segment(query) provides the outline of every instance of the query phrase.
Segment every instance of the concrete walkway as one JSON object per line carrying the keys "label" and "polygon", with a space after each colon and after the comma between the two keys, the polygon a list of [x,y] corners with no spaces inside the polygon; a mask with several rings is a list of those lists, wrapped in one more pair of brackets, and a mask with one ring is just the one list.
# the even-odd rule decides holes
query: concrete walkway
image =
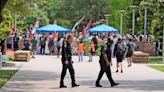
{"label": "concrete walkway", "polygon": [[[113,78],[116,82],[120,83],[120,85],[112,88],[111,89],[110,84],[107,79],[105,73],[102,79],[101,83],[103,86],[103,88],[97,88],[94,86],[96,78],[97,78],[99,70],[99,62],[98,64],[99,57],[94,57],[94,62],[89,63],[88,61],[87,63],[88,57],[85,57],[85,62],[75,62],[74,65],[76,76],[76,82],[82,86],[75,88],[71,88],[71,82],[70,77],[68,72],[65,79],[65,85],[69,86],[67,87],[69,88],[59,89],[60,75],[61,70],[62,66],[60,59],[61,58],[56,58],[56,56],[37,56],[36,59],[33,59],[29,62],[24,62],[22,66],[18,72],[12,77],[10,81],[7,82],[5,86],[0,89],[0,92],[164,92],[164,73],[161,72],[150,68],[143,64],[133,64],[132,67],[128,68],[127,65],[126,61],[124,61],[124,73],[115,73],[116,68],[114,64],[112,67],[112,74]],[[77,56],[74,56],[72,60],[77,61]]]}

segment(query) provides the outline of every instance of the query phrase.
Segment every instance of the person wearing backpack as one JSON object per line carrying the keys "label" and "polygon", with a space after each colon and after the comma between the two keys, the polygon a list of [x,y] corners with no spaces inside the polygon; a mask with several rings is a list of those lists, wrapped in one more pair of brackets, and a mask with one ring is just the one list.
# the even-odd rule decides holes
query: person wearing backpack
{"label": "person wearing backpack", "polygon": [[57,58],[59,58],[59,56],[61,45],[60,39],[61,39],[59,36],[56,42],[57,52]]}
{"label": "person wearing backpack", "polygon": [[98,45],[98,40],[95,34],[94,37],[92,39],[94,44],[95,50],[96,52]]}
{"label": "person wearing backpack", "polygon": [[78,54],[79,62],[83,62],[84,49],[84,45],[83,41],[80,41],[79,45],[78,46]]}
{"label": "person wearing backpack", "polygon": [[92,56],[94,55],[95,51],[95,49],[93,41],[92,40],[88,48],[89,56],[89,62],[92,62]]}
{"label": "person wearing backpack", "polygon": [[30,42],[28,41],[30,41],[28,37],[25,35],[23,42],[24,44],[24,49],[22,50],[30,50]]}
{"label": "person wearing backpack", "polygon": [[49,42],[48,45],[50,54],[51,56],[54,50],[54,39],[51,33],[50,34],[48,38]]}
{"label": "person wearing backpack", "polygon": [[45,51],[46,39],[44,35],[44,33],[40,38],[40,43],[41,49],[40,50],[40,54],[43,54],[41,55],[45,54]]}
{"label": "person wearing backpack", "polygon": [[122,62],[125,56],[126,48],[126,47],[121,38],[118,38],[118,40],[115,46],[114,51],[114,55],[116,58],[117,62],[116,67],[117,65],[117,69],[116,72],[119,72],[118,69],[120,65],[120,69],[121,73],[123,73],[122,64]]}
{"label": "person wearing backpack", "polygon": [[129,39],[129,42],[127,44],[127,51],[126,58],[127,56],[128,67],[131,67],[132,60],[132,56],[135,48],[134,42],[133,44],[132,39]]}

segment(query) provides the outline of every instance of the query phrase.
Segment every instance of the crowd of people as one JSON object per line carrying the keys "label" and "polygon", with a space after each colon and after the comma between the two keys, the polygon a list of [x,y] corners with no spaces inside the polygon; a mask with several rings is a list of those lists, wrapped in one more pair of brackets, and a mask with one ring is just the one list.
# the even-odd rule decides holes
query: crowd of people
{"label": "crowd of people", "polygon": [[[64,37],[63,38],[59,36],[55,38],[53,34],[52,33],[46,34],[42,33],[34,35],[31,36],[26,34],[22,36],[21,36],[17,33],[13,33],[15,34],[10,34],[5,40],[1,40],[0,42],[1,52],[5,52],[7,50],[15,50],[13,51],[22,50],[27,50],[32,52],[32,58],[35,58],[35,54],[46,55],[44,54],[50,55],[54,55],[55,52],[57,56],[59,59],[60,53],[61,55],[61,59],[63,66],[61,74],[60,88],[67,88],[64,84],[64,78],[66,74],[67,69],[69,70],[71,77],[72,83],[72,87],[76,87],[79,86],[75,81],[75,73],[72,63],[73,63],[72,58],[72,49],[76,49],[78,53],[78,58],[79,62],[84,62],[83,56],[87,48],[89,59],[88,57],[88,62],[92,62],[93,60],[93,56],[96,55],[97,50],[100,50],[97,48],[101,48],[100,53],[100,57],[99,61],[100,65],[100,70],[95,86],[98,87],[102,87],[102,85],[100,85],[100,81],[104,73],[106,73],[110,83],[111,83],[111,87],[118,85],[119,83],[114,82],[114,81],[111,75],[111,71],[110,66],[112,66],[113,65],[112,58],[116,58],[116,70],[117,74],[119,72],[123,73],[123,70],[122,63],[125,58],[127,58],[128,67],[132,67],[132,56],[135,50],[138,50],[138,48],[134,42],[135,41],[139,41],[143,39],[133,36],[130,37],[126,36],[121,36],[116,34],[112,36],[108,36],[107,40],[102,39],[101,42],[105,43],[101,46],[99,46],[99,44],[101,36],[97,35],[95,35],[88,41],[89,43],[88,47],[86,48],[84,41],[76,36],[72,36],[69,34]],[[71,43],[75,43],[76,42],[77,47],[73,48]]]}
{"label": "crowd of people", "polygon": [[11,50],[15,51],[20,50],[27,50],[32,52],[32,57],[35,58],[35,54],[39,54],[44,55],[44,54],[49,55],[53,55],[56,48],[57,57],[59,57],[60,48],[62,44],[61,39],[60,37],[57,37],[55,41],[54,37],[52,33],[50,33],[46,35],[42,33],[34,35],[33,34],[31,38],[30,35],[26,34],[22,35],[22,36],[17,33],[13,33],[15,34],[11,34],[5,39],[0,41],[1,52],[4,54],[6,50]]}

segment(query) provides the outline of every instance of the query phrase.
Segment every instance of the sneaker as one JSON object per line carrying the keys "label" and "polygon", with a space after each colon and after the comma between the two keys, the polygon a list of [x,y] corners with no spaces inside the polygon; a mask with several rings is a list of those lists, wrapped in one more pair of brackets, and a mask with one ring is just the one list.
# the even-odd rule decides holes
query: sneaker
{"label": "sneaker", "polygon": [[123,73],[123,70],[121,70],[121,73]]}
{"label": "sneaker", "polygon": [[116,73],[118,73],[118,70],[116,70]]}

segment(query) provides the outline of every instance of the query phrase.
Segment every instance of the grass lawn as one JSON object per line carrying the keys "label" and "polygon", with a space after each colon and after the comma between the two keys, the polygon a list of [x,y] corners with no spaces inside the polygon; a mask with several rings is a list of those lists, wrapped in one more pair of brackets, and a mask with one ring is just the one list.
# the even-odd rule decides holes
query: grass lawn
{"label": "grass lawn", "polygon": [[0,70],[0,89],[13,75],[18,71],[15,70]]}
{"label": "grass lawn", "polygon": [[155,66],[148,66],[150,67],[157,70],[164,72],[164,66],[157,66],[153,65]]}

